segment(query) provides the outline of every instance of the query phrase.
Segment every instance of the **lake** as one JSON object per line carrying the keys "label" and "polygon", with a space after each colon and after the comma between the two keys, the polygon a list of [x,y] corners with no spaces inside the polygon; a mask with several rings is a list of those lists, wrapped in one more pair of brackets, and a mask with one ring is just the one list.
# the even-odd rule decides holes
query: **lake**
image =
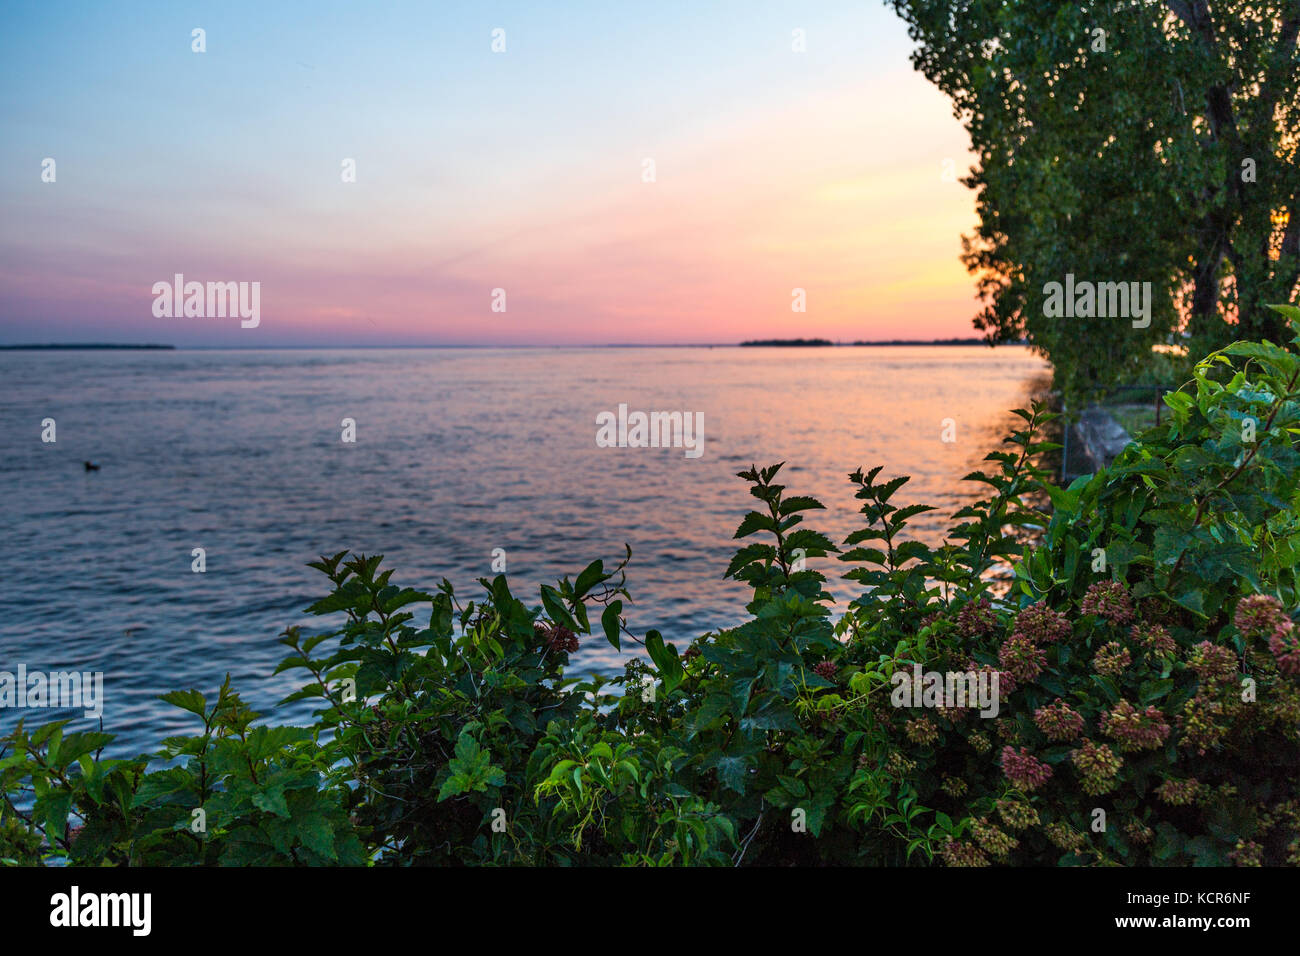
{"label": "lake", "polygon": [[[787,460],[783,479],[792,492],[820,496],[829,511],[811,513],[809,523],[838,541],[859,525],[847,473],[882,463],[886,473],[914,476],[895,500],[933,504],[941,511],[915,519],[915,534],[936,545],[949,515],[978,495],[981,486],[960,481],[1017,421],[1009,413],[1047,385],[1047,365],[1023,347],[936,347],[486,349],[0,352],[0,497],[5,535],[0,571],[8,603],[0,625],[0,670],[104,672],[104,728],[120,735],[112,751],[128,755],[154,748],[163,734],[193,731],[193,721],[155,698],[166,690],[195,687],[212,696],[226,671],[251,705],[262,711],[298,685],[294,675],[270,676],[284,651],[276,636],[290,623],[315,629],[321,621],[303,613],[328,582],[304,563],[344,549],[387,554],[396,583],[431,589],[445,575],[468,597],[502,556],[516,595],[536,605],[537,585],[580,570],[597,556],[612,564],[631,545],[629,623],[637,634],[653,626],[678,643],[744,618],[745,591],[721,576],[736,545],[731,536],[752,501],[737,470]],[[599,447],[597,416],[630,412],[680,412],[703,425],[696,456],[683,447]],[[585,672],[620,673],[621,657],[597,635],[584,641],[572,664]],[[78,729],[95,726],[77,712],[0,709],[0,730],[70,715]],[[42,442],[42,420],[54,418],[56,442]],[[195,548],[204,548],[206,571],[192,571]],[[843,566],[829,560],[813,565],[837,575]],[[842,599],[854,592],[837,580],[831,590]],[[342,440],[348,418],[356,441]]]}

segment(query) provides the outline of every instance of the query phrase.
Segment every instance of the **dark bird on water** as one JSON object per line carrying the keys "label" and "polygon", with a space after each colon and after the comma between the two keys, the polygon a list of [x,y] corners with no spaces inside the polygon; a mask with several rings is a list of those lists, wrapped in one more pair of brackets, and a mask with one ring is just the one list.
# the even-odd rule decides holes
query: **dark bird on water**
{"label": "dark bird on water", "polygon": [[89,461],[83,461],[85,472],[97,471],[100,470],[100,465],[96,463]]}

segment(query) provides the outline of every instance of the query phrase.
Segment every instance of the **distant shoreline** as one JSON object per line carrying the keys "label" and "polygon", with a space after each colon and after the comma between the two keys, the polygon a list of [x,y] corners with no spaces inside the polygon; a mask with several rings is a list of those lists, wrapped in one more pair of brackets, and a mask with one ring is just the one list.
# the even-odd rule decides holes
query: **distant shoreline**
{"label": "distant shoreline", "polygon": [[176,346],[168,344],[122,344],[100,343],[74,343],[64,344],[51,343],[47,344],[34,344],[0,345],[0,350],[23,350],[27,351],[42,350],[175,350]]}
{"label": "distant shoreline", "polygon": [[[939,346],[989,346],[982,338],[951,338],[928,340],[892,340],[837,342],[824,339],[781,339],[751,340],[738,343],[688,343],[666,344],[640,343],[570,344],[395,344],[377,345],[373,344],[248,346],[204,345],[179,347],[171,344],[57,343],[17,344],[0,344],[0,351],[140,350],[229,351],[324,351],[357,350],[456,349],[524,349],[699,348],[703,349],[726,348],[802,347],[823,348]],[[1026,346],[1026,340],[998,344]]]}
{"label": "distant shoreline", "polygon": [[[924,340],[906,339],[876,340],[859,340],[851,342],[835,342],[825,339],[778,339],[752,340],[741,342],[740,347],[857,347],[932,346],[961,346],[988,345],[987,341],[981,338],[972,337]],[[1015,342],[1004,343],[1021,345],[1028,344],[1023,340]]]}

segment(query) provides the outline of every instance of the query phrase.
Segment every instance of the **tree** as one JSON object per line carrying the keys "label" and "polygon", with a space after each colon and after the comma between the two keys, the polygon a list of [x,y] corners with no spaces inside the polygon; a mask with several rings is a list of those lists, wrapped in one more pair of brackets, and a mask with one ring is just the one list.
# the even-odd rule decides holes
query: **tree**
{"label": "tree", "polygon": [[[962,182],[978,192],[979,225],[964,241],[963,261],[976,277],[983,308],[973,321],[991,343],[1026,337],[1056,364],[1060,385],[1075,389],[1142,374],[1154,346],[1186,331],[1193,356],[1239,338],[1288,341],[1287,321],[1263,305],[1293,300],[1300,280],[1300,62],[1297,58],[1300,0],[1124,0],[1107,3],[1006,3],[999,0],[886,0],[909,24],[915,67],[947,94],[970,136],[979,163]],[[1142,317],[1054,314],[1045,286],[1068,275],[1082,282],[1151,282],[1150,325]]]}

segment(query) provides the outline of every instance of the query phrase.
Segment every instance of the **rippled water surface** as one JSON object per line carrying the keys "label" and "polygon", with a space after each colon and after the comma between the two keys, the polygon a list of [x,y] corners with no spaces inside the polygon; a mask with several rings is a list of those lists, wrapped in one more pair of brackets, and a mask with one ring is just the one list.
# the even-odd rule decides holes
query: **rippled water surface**
{"label": "rippled water surface", "polygon": [[[1011,426],[1008,413],[1044,384],[1044,363],[1021,348],[899,347],[800,349],[738,348],[323,351],[0,352],[0,495],[4,532],[0,563],[6,609],[0,617],[0,671],[103,671],[105,728],[120,734],[116,751],[137,753],[189,724],[155,695],[190,685],[211,693],[227,671],[252,705],[264,709],[296,686],[293,675],[270,676],[284,649],[275,638],[287,624],[318,625],[301,610],[325,591],[305,562],[346,548],[387,554],[397,582],[431,588],[444,576],[466,592],[491,571],[493,548],[504,549],[515,593],[536,604],[536,585],[631,549],[632,628],[656,627],[677,641],[741,619],[745,594],[720,576],[735,546],[731,535],[752,500],[735,472],[751,464],[786,460],[785,484],[828,504],[810,523],[838,540],[858,525],[847,473],[862,465],[914,477],[898,498],[939,506],[913,529],[934,544],[946,517],[977,493],[979,485],[960,482]],[[633,410],[703,412],[703,456],[692,460],[679,449],[597,448],[595,416],[621,403]],[[619,656],[600,638],[586,641],[574,662],[589,671],[620,671]],[[44,721],[52,712],[0,710],[0,730],[21,716]],[[191,550],[206,549],[206,573],[191,572]],[[356,420],[356,444],[340,441],[343,418]],[[40,441],[44,418],[57,421],[57,442]],[[956,442],[940,441],[945,418],[956,422]]]}

